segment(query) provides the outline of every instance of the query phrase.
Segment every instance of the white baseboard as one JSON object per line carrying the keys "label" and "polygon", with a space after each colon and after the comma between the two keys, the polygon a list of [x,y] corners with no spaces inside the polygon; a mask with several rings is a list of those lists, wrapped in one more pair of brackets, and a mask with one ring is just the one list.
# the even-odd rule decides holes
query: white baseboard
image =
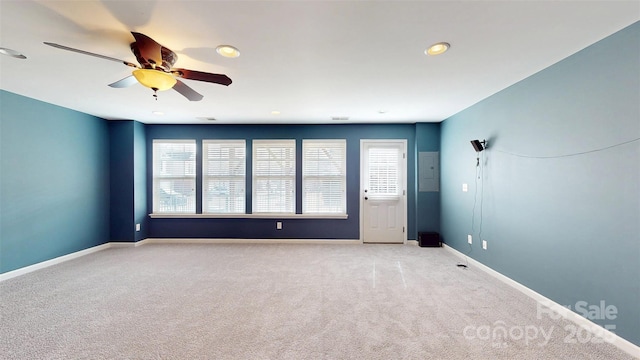
{"label": "white baseboard", "polygon": [[177,244],[230,244],[234,243],[239,244],[351,244],[362,244],[362,240],[338,239],[250,239],[228,238],[148,238],[137,243],[141,245],[150,244],[168,244],[172,243]]}
{"label": "white baseboard", "polygon": [[443,243],[444,248],[461,259],[465,259],[471,265],[483,271],[506,284],[528,296],[542,305],[551,309],[567,320],[572,322],[588,331],[594,336],[599,338],[612,344],[621,350],[635,357],[640,359],[640,347],[580,315],[557,303],[529,288],[483,264],[469,257],[455,249]]}
{"label": "white baseboard", "polygon": [[0,274],[0,281],[3,281],[22,275],[54,265],[77,258],[83,256],[106,249],[112,246],[109,242],[104,244],[100,245],[55,258],[18,269],[4,273]]}
{"label": "white baseboard", "polygon": [[139,246],[138,243],[140,242],[111,242],[109,243],[108,243],[110,248],[126,248]]}

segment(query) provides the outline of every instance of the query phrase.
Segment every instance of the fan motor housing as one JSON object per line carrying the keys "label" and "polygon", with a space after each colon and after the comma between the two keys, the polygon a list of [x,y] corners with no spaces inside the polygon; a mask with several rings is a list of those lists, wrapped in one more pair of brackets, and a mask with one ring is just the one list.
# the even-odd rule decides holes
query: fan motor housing
{"label": "fan motor housing", "polygon": [[156,64],[154,65],[147,62],[147,60],[142,57],[136,42],[130,43],[130,47],[138,62],[145,68],[160,68],[167,72],[171,69],[179,57],[171,50],[163,46],[161,48],[162,64]]}

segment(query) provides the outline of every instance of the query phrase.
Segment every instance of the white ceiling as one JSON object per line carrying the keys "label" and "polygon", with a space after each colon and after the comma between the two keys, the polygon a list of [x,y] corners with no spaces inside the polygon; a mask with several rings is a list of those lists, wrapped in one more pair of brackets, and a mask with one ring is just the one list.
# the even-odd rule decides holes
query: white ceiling
{"label": "white ceiling", "polygon": [[[211,117],[218,119],[214,123],[391,123],[438,122],[635,22],[640,20],[640,1],[239,1],[24,1],[0,1],[0,47],[15,49],[27,56],[26,61],[0,55],[0,87],[5,90],[108,119],[131,119],[147,123],[213,123],[198,118]],[[205,97],[201,102],[190,102],[173,90],[158,93],[159,100],[153,100],[153,91],[138,84],[120,90],[106,86],[130,74],[131,69],[122,64],[46,46],[43,41],[55,43],[136,63],[128,44],[133,41],[130,30],[143,33],[178,53],[177,67],[228,75],[234,81],[229,87],[190,80],[182,80]],[[450,51],[437,57],[425,56],[424,51],[429,45],[441,41],[452,43]],[[230,44],[241,50],[241,57],[234,59],[223,58],[214,51],[219,44]],[[335,121],[331,117],[348,117],[350,121]],[[153,110],[164,111],[164,116],[152,115]]]}

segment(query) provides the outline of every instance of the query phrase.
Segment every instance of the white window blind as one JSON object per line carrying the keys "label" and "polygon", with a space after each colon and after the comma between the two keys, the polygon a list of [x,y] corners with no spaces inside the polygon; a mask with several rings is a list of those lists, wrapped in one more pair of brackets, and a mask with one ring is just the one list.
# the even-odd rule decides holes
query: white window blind
{"label": "white window blind", "polygon": [[202,208],[204,213],[217,213],[221,214],[232,213],[245,213],[245,199],[246,149],[245,140],[203,140],[203,201]]}
{"label": "white window blind", "polygon": [[368,193],[370,197],[385,197],[389,196],[394,197],[400,195],[400,155],[400,149],[389,147],[371,147],[368,152],[369,180]]}
{"label": "white window blind", "polygon": [[254,140],[252,165],[253,171],[252,209],[253,213],[295,213],[295,140]]}
{"label": "white window blind", "polygon": [[195,140],[153,140],[153,213],[195,213],[196,155],[196,145]]}
{"label": "white window blind", "polygon": [[302,187],[303,191],[303,213],[308,214],[314,213],[341,214],[346,214],[346,140],[341,139],[333,140],[303,140],[303,169],[302,173],[303,179]]}

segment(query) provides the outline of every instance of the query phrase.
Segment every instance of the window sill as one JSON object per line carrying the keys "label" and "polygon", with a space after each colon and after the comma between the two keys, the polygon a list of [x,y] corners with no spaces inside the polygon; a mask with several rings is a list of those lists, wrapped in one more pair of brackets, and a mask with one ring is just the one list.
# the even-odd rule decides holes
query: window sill
{"label": "window sill", "polygon": [[231,219],[348,219],[348,214],[181,214],[177,213],[171,214],[165,214],[153,213],[148,215],[151,218],[179,218],[188,219],[205,218],[222,219],[226,218]]}

